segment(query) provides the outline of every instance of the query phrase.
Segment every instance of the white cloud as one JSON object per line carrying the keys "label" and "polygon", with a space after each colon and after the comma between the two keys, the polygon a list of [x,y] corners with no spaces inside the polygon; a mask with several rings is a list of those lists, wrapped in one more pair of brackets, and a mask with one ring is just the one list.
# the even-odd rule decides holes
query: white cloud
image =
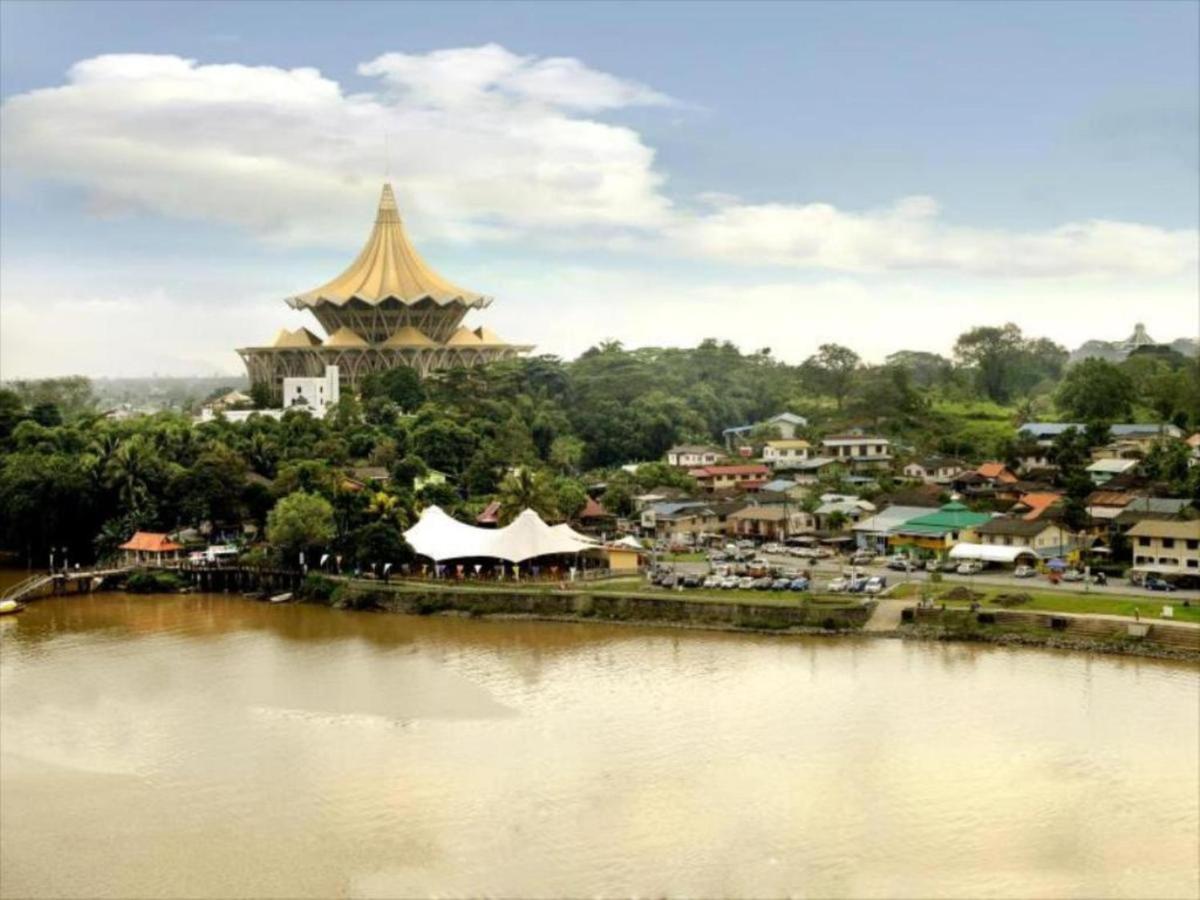
{"label": "white cloud", "polygon": [[962,226],[945,220],[931,197],[910,197],[878,209],[846,211],[822,202],[749,204],[715,190],[699,194],[690,207],[668,197],[652,150],[635,130],[596,119],[601,111],[674,102],[644,85],[589,68],[577,59],[521,56],[493,44],[419,54],[387,53],[358,67],[360,74],[377,80],[374,90],[351,94],[315,69],[201,63],[172,56],[108,54],[72,66],[63,85],[12,96],[3,105],[4,164],[24,173],[83,186],[93,194],[90,209],[109,215],[133,207],[173,216],[237,224],[271,240],[349,245],[361,240],[365,214],[375,195],[387,137],[402,206],[419,235],[471,240],[521,240],[525,246],[601,247],[629,252],[851,273],[936,271],[987,276],[1057,277],[1166,276],[1191,273],[1197,268],[1198,231],[1107,220],[1072,222],[1034,232]]}

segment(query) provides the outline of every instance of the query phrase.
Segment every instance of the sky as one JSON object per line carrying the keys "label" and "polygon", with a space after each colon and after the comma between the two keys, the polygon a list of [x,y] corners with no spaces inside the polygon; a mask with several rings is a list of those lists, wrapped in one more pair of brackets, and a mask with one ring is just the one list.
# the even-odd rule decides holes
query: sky
{"label": "sky", "polygon": [[1158,340],[1200,334],[1200,4],[1188,2],[945,3],[508,3],[5,3],[0,4],[0,377],[241,373],[234,347],[268,344],[280,327],[318,326],[281,299],[325,283],[349,263],[368,236],[382,181],[390,179],[414,244],[441,274],[496,301],[466,321],[568,359],[606,338],[631,346],[690,346],[711,336],[797,363],[829,341],[848,345],[872,362],[903,348],[949,353],[957,335],[975,325],[1009,322],[1073,348],[1087,339],[1122,339],[1141,321]]}

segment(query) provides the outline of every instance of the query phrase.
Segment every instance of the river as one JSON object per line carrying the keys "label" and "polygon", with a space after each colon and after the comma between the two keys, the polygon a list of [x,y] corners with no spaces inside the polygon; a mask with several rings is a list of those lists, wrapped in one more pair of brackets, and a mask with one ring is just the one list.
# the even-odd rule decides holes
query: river
{"label": "river", "polygon": [[1196,666],[1038,650],[848,638],[783,638],[605,625],[408,617],[260,603],[223,595],[144,597],[110,594],[41,601],[0,621],[0,896],[15,897],[781,896],[1196,897],[1200,890],[1200,675]]}

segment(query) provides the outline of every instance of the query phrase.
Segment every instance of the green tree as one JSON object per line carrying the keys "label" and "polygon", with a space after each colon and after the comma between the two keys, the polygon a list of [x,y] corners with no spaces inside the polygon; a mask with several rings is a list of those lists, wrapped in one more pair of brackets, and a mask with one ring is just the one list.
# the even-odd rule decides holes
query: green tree
{"label": "green tree", "polygon": [[500,486],[498,498],[501,504],[501,512],[500,517],[503,524],[509,522],[525,509],[532,509],[545,519],[554,519],[558,517],[555,492],[548,478],[542,473],[528,467],[521,467],[504,478]]}
{"label": "green tree", "polygon": [[307,561],[312,562],[312,552],[316,549],[328,546],[335,536],[333,507],[325,497],[300,490],[287,495],[278,501],[267,517],[267,537],[270,543],[282,553],[285,561],[296,562],[300,553],[305,552]]}
{"label": "green tree", "polygon": [[357,563],[364,568],[377,565],[381,568],[389,562],[396,566],[412,562],[416,554],[396,526],[386,521],[376,521],[357,529],[354,534],[354,557]]}
{"label": "green tree", "polygon": [[588,495],[582,484],[575,480],[570,478],[559,477],[553,481],[554,499],[554,506],[559,516],[566,520],[573,520],[583,511],[588,499]]}
{"label": "green tree", "polygon": [[1129,376],[1116,365],[1099,358],[1089,358],[1071,367],[1067,372],[1056,394],[1056,403],[1067,415],[1083,421],[1100,420],[1109,422],[1130,418],[1135,397],[1133,384]]}
{"label": "green tree", "polygon": [[818,348],[818,352],[810,357],[804,362],[803,367],[814,386],[823,393],[833,397],[839,412],[843,409],[844,402],[853,387],[855,374],[861,362],[860,358],[852,349],[836,344],[823,344]]}
{"label": "green tree", "polygon": [[379,398],[389,400],[402,410],[411,411],[415,410],[424,402],[425,392],[419,375],[415,370],[406,366],[401,366],[382,372],[369,374],[363,381],[361,391],[364,401]]}

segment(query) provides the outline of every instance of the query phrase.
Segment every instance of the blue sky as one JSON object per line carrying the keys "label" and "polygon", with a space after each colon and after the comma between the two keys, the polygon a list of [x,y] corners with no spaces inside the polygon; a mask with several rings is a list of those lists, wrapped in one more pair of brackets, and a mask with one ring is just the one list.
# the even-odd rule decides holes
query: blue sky
{"label": "blue sky", "polygon": [[280,325],[306,324],[278,300],[337,274],[365,237],[383,171],[385,132],[393,143],[392,179],[418,245],[443,274],[498,298],[479,322],[545,351],[571,356],[603,336],[635,344],[688,344],[710,334],[800,360],[824,340],[838,340],[875,359],[903,346],[947,351],[955,334],[976,323],[1010,321],[1073,346],[1087,337],[1119,337],[1139,319],[1165,338],[1197,331],[1199,5],[1191,3],[825,4],[87,4],[6,2],[0,8],[0,80],[4,101],[4,178],[0,190],[0,375],[238,370],[232,347],[264,342]]}

